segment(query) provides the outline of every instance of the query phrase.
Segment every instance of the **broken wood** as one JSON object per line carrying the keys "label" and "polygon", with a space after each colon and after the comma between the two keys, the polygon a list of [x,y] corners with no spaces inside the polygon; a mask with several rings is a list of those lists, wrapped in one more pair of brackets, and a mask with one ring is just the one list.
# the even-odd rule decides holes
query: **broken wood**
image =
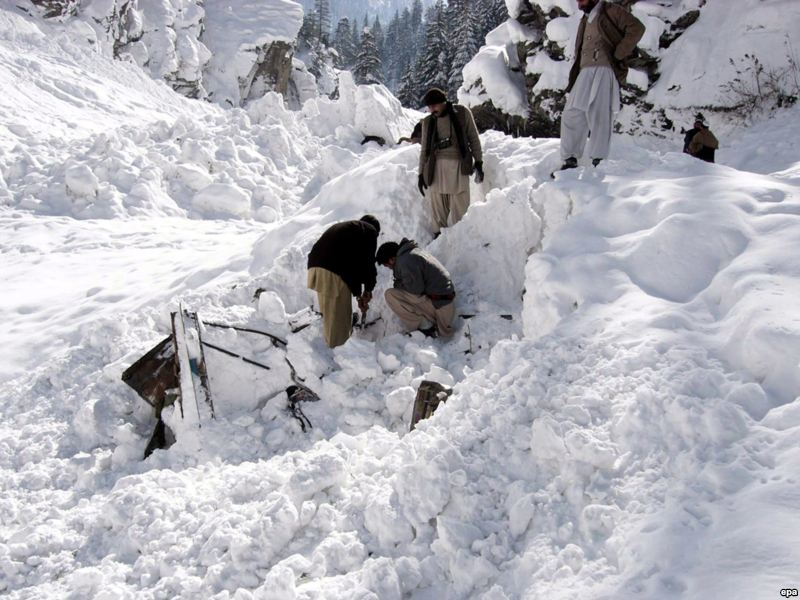
{"label": "broken wood", "polygon": [[410,427],[410,431],[414,430],[417,423],[421,420],[429,418],[435,411],[441,403],[445,402],[452,393],[452,389],[437,382],[426,380],[421,382],[415,400]]}
{"label": "broken wood", "polygon": [[171,405],[177,397],[177,390],[179,383],[174,371],[173,365],[175,353],[171,335],[160,342],[123,372],[121,379],[138,393],[140,397],[153,407],[158,414],[163,407]]}

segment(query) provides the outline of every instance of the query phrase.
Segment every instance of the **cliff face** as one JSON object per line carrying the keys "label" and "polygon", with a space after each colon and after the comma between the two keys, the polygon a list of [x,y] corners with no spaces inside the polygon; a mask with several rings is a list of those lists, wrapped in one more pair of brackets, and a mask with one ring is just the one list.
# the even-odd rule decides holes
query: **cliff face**
{"label": "cliff face", "polygon": [[295,40],[302,21],[302,7],[291,0],[232,0],[224,3],[201,0],[31,0],[30,11],[38,11],[43,18],[60,20],[66,24],[77,22],[88,24],[94,34],[87,37],[103,51],[119,59],[133,61],[155,78],[163,80],[178,92],[189,97],[205,99],[227,106],[236,106],[270,91],[288,94]]}

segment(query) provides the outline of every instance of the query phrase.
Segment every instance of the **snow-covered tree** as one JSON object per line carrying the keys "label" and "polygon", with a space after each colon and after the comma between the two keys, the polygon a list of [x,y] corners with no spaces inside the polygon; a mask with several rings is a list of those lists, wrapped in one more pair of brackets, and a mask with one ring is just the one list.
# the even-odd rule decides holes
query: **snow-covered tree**
{"label": "snow-covered tree", "polygon": [[314,35],[319,45],[328,46],[331,26],[330,5],[329,0],[315,0],[314,17]]}
{"label": "snow-covered tree", "polygon": [[370,29],[380,56],[382,56],[383,52],[384,40],[384,34],[382,26],[379,17],[376,16]]}
{"label": "snow-covered tree", "polygon": [[421,0],[414,0],[412,5],[411,16],[411,28],[414,34],[419,34],[422,28],[423,12],[423,6]]}
{"label": "snow-covered tree", "polygon": [[473,10],[475,17],[479,23],[482,38],[487,33],[505,21],[509,17],[507,7],[504,0],[473,0],[476,2],[473,6]]}
{"label": "snow-covered tree", "polygon": [[448,61],[448,44],[446,38],[444,7],[442,0],[437,0],[436,4],[428,9],[425,27],[425,40],[424,47],[416,63],[416,80],[420,91],[435,87],[446,89],[450,73]]}
{"label": "snow-covered tree", "polygon": [[353,49],[354,49],[354,54],[356,54],[361,42],[361,37],[359,32],[359,28],[357,23],[357,19],[354,18],[352,24],[351,40]]}
{"label": "snow-covered tree", "polygon": [[356,83],[362,84],[383,83],[383,78],[382,67],[377,46],[373,35],[369,28],[365,28],[362,35],[361,44],[353,73]]}
{"label": "snow-covered tree", "polygon": [[338,23],[334,37],[333,46],[338,55],[336,63],[337,68],[344,69],[348,69],[352,67],[354,63],[356,54],[355,49],[356,48],[353,44],[350,22],[347,17],[343,17]]}
{"label": "snow-covered tree", "polygon": [[456,93],[463,81],[462,69],[477,53],[484,41],[483,29],[479,20],[475,4],[463,1],[459,3],[454,3],[459,14],[460,18],[451,20],[455,23],[455,27],[450,38],[453,42],[454,50],[450,67],[448,82],[448,88],[450,97],[456,98]]}
{"label": "snow-covered tree", "polygon": [[384,79],[388,87],[395,91],[403,74],[401,70],[406,64],[406,57],[409,53],[404,51],[404,46],[408,44],[402,40],[400,30],[401,24],[399,11],[396,11],[387,28],[384,42],[380,48],[381,54],[381,59],[384,70]]}
{"label": "snow-covered tree", "polygon": [[410,64],[404,73],[397,90],[396,96],[404,106],[415,108],[419,106],[420,100],[419,86],[416,81],[415,71]]}

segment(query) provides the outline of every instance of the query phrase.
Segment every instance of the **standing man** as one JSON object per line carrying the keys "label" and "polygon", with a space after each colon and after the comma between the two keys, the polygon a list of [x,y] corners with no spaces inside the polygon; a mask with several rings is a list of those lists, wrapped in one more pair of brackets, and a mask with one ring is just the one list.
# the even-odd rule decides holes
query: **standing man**
{"label": "standing man", "polygon": [[595,167],[608,156],[614,115],[620,108],[620,85],[624,83],[628,72],[626,59],[631,55],[645,31],[644,25],[624,8],[601,0],[577,0],[579,9],[584,13],[579,26],[575,43],[575,59],[569,74],[568,97],[561,121],[561,154],[563,161],[562,170],[576,167],[584,152],[587,136],[591,132],[589,144],[589,155]]}
{"label": "standing man", "polygon": [[436,235],[440,234],[440,228],[447,227],[449,216],[454,224],[461,220],[470,204],[469,177],[474,171],[476,184],[483,180],[482,148],[474,119],[469,108],[448,102],[445,94],[441,89],[433,88],[424,95],[423,102],[431,114],[423,119],[421,133],[421,148],[419,166],[418,189],[424,197],[426,188],[430,186],[430,195],[433,217],[437,228]]}
{"label": "standing man", "polygon": [[[400,243],[390,242],[382,244],[377,253],[376,262],[393,271],[394,287],[386,290],[385,297],[389,306],[398,316],[408,330],[419,330],[429,337],[450,337],[453,332],[452,324],[455,314],[455,291],[449,273],[441,263],[429,253],[419,248],[415,242],[404,238]],[[420,329],[424,318],[434,324],[426,329]]]}
{"label": "standing man", "polygon": [[371,299],[377,276],[376,266],[374,261],[380,225],[375,216],[367,214],[357,220],[336,223],[327,229],[313,246],[308,258],[308,288],[316,290],[323,319],[324,336],[328,346],[332,348],[342,345],[349,339],[352,329],[352,296],[357,296],[360,309],[365,312]]}
{"label": "standing man", "polygon": [[708,127],[703,114],[699,112],[695,117],[694,127],[687,132],[684,138],[684,152],[702,160],[713,163],[715,162],[715,152],[719,147],[719,143],[717,139]]}

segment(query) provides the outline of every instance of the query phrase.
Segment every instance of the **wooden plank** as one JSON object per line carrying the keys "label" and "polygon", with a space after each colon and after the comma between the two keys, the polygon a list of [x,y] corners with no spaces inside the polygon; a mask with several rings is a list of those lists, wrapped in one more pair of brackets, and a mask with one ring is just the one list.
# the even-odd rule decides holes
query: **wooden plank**
{"label": "wooden plank", "polygon": [[216,418],[214,406],[207,369],[207,363],[205,358],[204,347],[202,337],[202,325],[198,313],[190,313],[193,319],[197,330],[197,339],[199,350],[198,370],[200,379],[201,387],[206,402],[210,408],[212,420]]}
{"label": "wooden plank", "polygon": [[421,382],[415,400],[410,427],[410,431],[413,431],[417,423],[421,420],[429,418],[435,411],[441,403],[445,402],[452,393],[452,388],[447,387],[437,382],[426,380]]}
{"label": "wooden plank", "polygon": [[186,329],[183,317],[183,311],[180,307],[178,312],[171,314],[176,358],[175,362],[180,393],[181,416],[187,424],[200,427],[200,418],[199,407],[193,379],[186,335]]}

